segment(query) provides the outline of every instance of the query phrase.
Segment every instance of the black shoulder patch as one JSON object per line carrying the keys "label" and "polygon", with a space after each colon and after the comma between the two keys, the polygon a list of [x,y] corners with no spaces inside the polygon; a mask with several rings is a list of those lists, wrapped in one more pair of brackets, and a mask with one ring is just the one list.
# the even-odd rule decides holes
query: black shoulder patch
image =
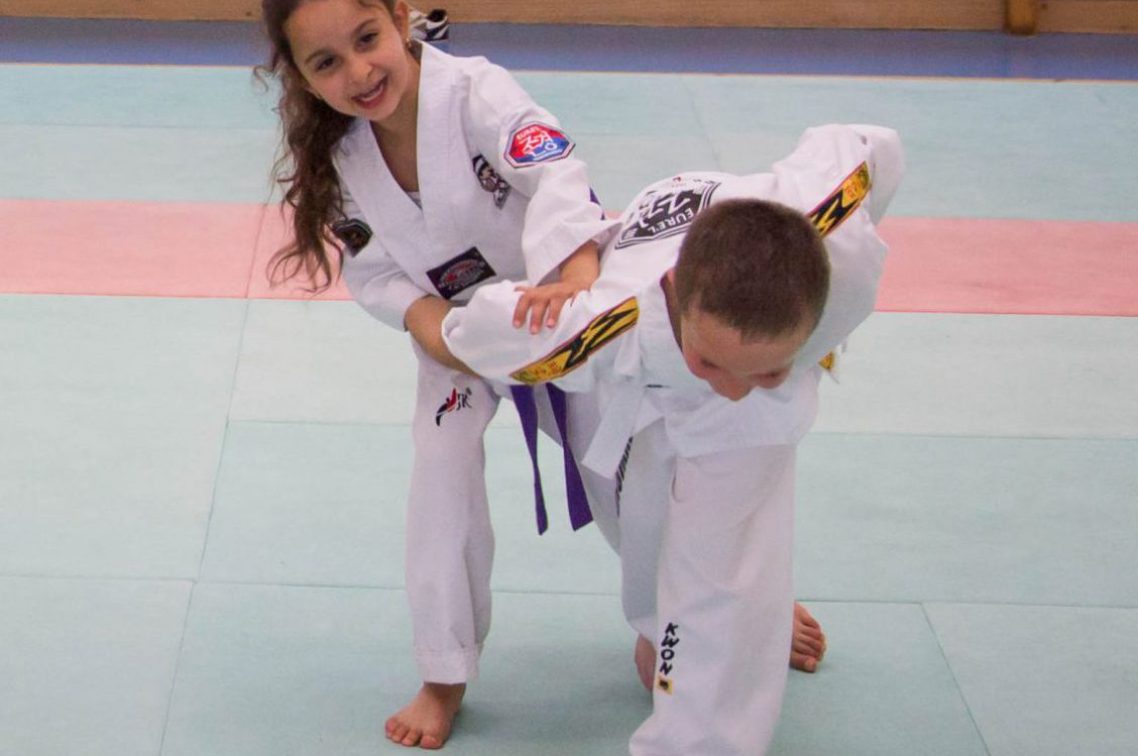
{"label": "black shoulder patch", "polygon": [[342,244],[351,257],[355,257],[371,240],[373,233],[369,226],[363,221],[359,219],[344,219],[333,224],[331,228],[333,233]]}

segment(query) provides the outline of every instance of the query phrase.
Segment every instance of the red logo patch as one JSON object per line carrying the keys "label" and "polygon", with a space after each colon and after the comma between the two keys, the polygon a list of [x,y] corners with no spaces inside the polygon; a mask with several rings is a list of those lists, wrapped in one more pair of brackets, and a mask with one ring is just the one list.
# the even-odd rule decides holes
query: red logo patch
{"label": "red logo patch", "polygon": [[566,134],[549,126],[539,123],[532,123],[518,129],[511,135],[509,148],[505,156],[508,162],[516,168],[522,168],[563,158],[570,154],[576,144]]}

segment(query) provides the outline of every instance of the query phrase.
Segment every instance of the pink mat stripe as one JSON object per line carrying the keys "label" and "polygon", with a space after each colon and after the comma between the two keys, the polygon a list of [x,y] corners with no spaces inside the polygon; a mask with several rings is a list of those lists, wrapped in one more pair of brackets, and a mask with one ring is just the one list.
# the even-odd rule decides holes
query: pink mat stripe
{"label": "pink mat stripe", "polygon": [[963,219],[891,218],[882,223],[881,234],[891,246],[877,305],[883,311],[1127,316],[1138,316],[1138,223],[1113,223]]}
{"label": "pink mat stripe", "polygon": [[[300,290],[270,290],[265,275],[267,260],[284,239],[284,225],[276,208],[257,204],[0,200],[0,293],[233,298],[310,298]],[[321,298],[347,299],[347,292],[337,288]]]}
{"label": "pink mat stripe", "polygon": [[[132,296],[312,299],[296,285],[272,288],[264,277],[268,259],[285,240],[286,226],[275,206],[232,204],[89,202],[2,200],[0,210],[0,292]],[[891,247],[878,304],[880,311],[1138,316],[1138,223],[1107,223],[961,219],[889,218],[881,229]],[[317,298],[347,299],[342,284]]]}

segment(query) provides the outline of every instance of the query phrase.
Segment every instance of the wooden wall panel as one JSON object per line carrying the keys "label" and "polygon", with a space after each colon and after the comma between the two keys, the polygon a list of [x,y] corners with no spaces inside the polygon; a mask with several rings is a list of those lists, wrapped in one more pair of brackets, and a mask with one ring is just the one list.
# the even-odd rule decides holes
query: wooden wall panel
{"label": "wooden wall panel", "polygon": [[0,0],[0,16],[33,16],[83,18],[123,18],[169,20],[251,20],[259,18],[260,0]]}
{"label": "wooden wall panel", "polygon": [[[1106,32],[1138,32],[1138,0],[950,0],[942,3],[925,0],[650,0],[570,0],[539,2],[532,0],[415,0],[421,7],[446,6],[457,22],[504,21],[523,23],[593,23],[630,25],[840,28],[951,29],[994,30],[1004,28],[1012,13],[1018,13],[1030,3],[1037,3],[1039,31]],[[221,20],[252,20],[258,16],[260,0],[0,0],[0,16],[52,16],[56,17]]]}
{"label": "wooden wall panel", "polygon": [[[456,21],[507,21],[523,23],[592,23],[630,25],[797,27],[818,28],[895,28],[996,29],[1003,27],[1003,0],[955,0],[941,3],[924,0],[689,0],[566,0],[562,2],[536,2],[532,0],[416,0],[421,8],[434,4],[447,8]],[[169,19],[252,19],[258,15],[259,0],[0,0],[0,15]]]}
{"label": "wooden wall panel", "polygon": [[1039,32],[1079,32],[1138,33],[1138,0],[1041,0]]}
{"label": "wooden wall panel", "polygon": [[1029,35],[1037,33],[1039,22],[1039,0],[1006,0],[1006,20],[1005,29],[1013,34]]}
{"label": "wooden wall panel", "polygon": [[521,19],[553,23],[602,23],[626,25],[799,27],[814,28],[933,28],[986,29],[1001,28],[1003,20],[1003,0],[960,0],[938,3],[921,0],[709,0],[654,0],[647,2],[632,0],[582,0],[536,3],[531,0],[445,0],[456,19],[507,21]]}

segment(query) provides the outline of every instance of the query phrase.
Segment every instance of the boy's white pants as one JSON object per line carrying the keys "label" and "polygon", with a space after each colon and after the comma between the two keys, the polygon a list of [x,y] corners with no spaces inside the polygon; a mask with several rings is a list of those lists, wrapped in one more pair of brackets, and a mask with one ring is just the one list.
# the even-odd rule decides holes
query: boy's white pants
{"label": "boy's white pants", "polygon": [[629,752],[635,756],[750,756],[766,752],[778,720],[787,677],[793,618],[792,555],[795,447],[763,446],[691,458],[677,458],[670,450],[660,421],[639,432],[632,443],[617,498],[615,482],[583,471],[597,523],[616,546],[622,562],[622,601],[629,623],[657,647],[657,661],[652,714],[633,735]]}

